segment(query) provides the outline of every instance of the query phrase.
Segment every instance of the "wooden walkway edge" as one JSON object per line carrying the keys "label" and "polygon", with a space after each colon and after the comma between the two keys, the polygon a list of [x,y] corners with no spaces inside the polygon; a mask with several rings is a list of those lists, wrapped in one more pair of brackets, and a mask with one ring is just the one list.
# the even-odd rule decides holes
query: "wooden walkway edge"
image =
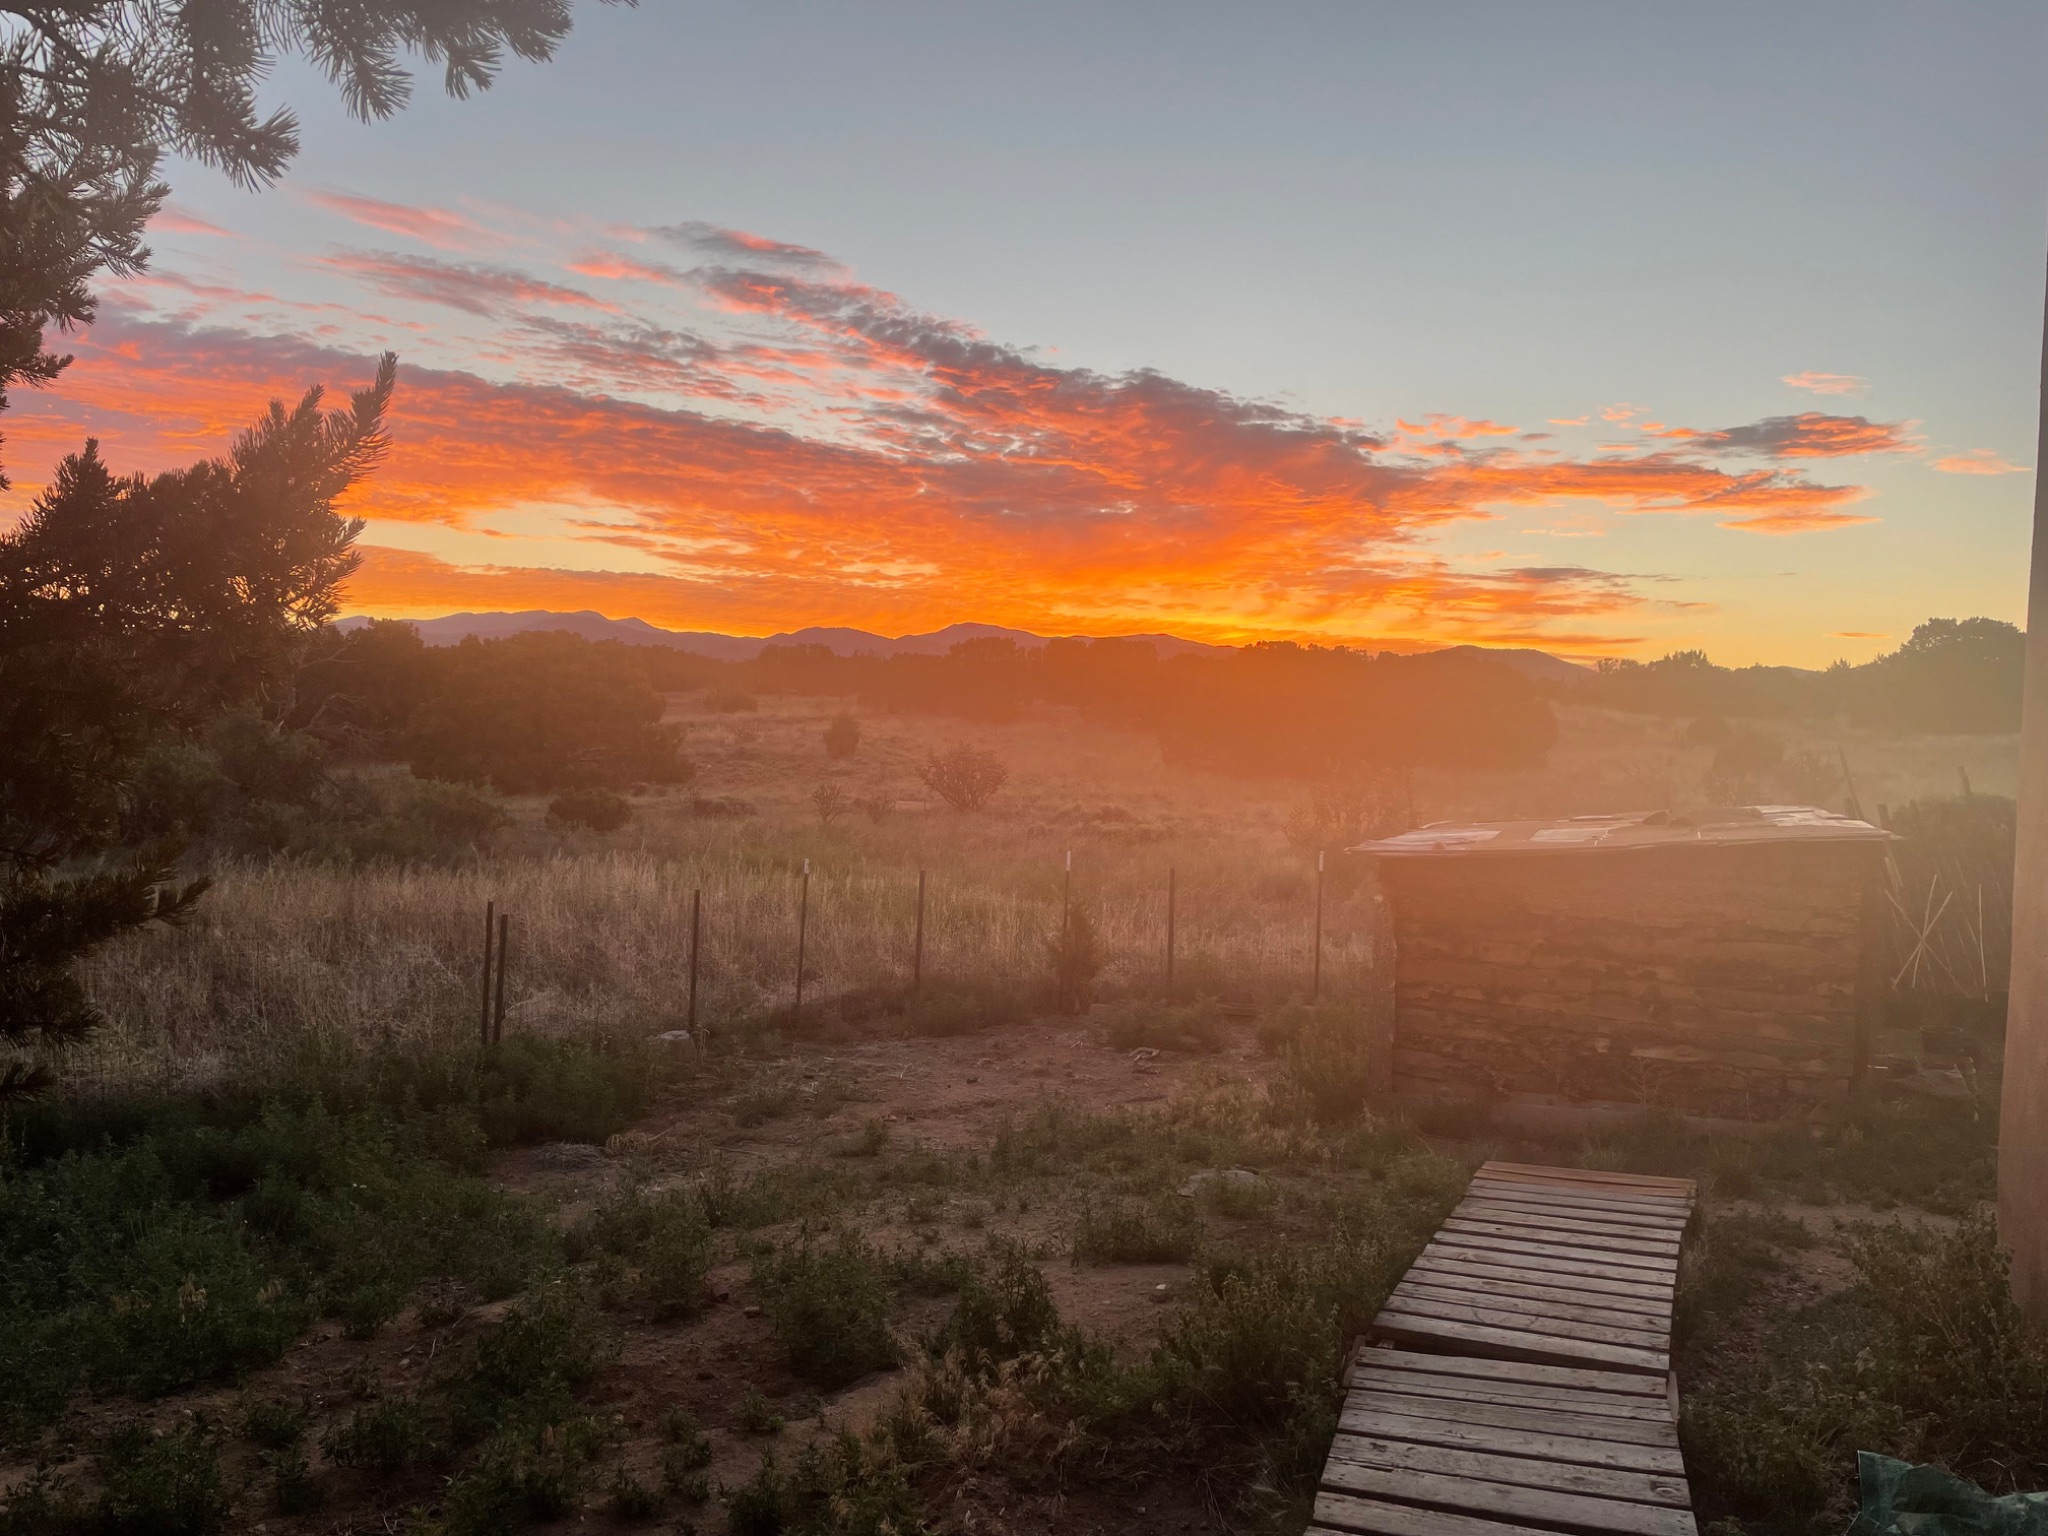
{"label": "wooden walkway edge", "polygon": [[1697,1536],[1677,1435],[1677,1395],[1670,1369],[1670,1335],[1679,1249],[1696,1197],[1691,1181],[1489,1161],[1476,1174],[1465,1197],[1395,1289],[1347,1369],[1347,1397],[1316,1499],[1310,1536],[1555,1536]]}

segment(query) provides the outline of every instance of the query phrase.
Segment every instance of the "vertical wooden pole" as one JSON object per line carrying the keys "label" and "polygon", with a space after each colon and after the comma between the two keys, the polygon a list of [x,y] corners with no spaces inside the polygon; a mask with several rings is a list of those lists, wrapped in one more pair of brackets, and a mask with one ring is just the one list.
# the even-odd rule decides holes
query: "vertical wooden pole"
{"label": "vertical wooden pole", "polygon": [[[1998,1168],[1999,1237],[2009,1254],[2013,1299],[2037,1324],[2048,1325],[2048,1175],[2048,473],[2036,467],[2017,814],[2017,838],[2007,1033],[2004,1057]],[[2048,339],[2044,342],[2037,467],[2048,448]]]}
{"label": "vertical wooden pole", "polygon": [[810,880],[810,861],[806,858],[803,862],[800,895],[794,1013],[800,1017],[802,1007],[807,925],[808,891]]}
{"label": "vertical wooden pole", "polygon": [[487,901],[481,989],[480,1020],[480,1044],[487,1047],[491,1042],[492,988],[494,955],[495,901]]}
{"label": "vertical wooden pole", "polygon": [[1170,1000],[1174,983],[1176,927],[1176,871],[1169,867],[1166,914],[1165,986]]}
{"label": "vertical wooden pole", "polygon": [[701,926],[701,887],[693,891],[690,940],[688,990],[686,1025],[693,1045],[697,1044],[697,1016]]}
{"label": "vertical wooden pole", "polygon": [[509,953],[509,913],[501,913],[499,917],[497,970],[495,992],[495,1005],[491,1031],[491,1041],[493,1045],[501,1043],[506,1009],[506,978]]}
{"label": "vertical wooden pole", "polygon": [[914,941],[912,991],[918,990],[921,986],[922,959],[924,946],[926,891],[927,872],[923,869],[919,869],[918,881]]}
{"label": "vertical wooden pole", "polygon": [[1322,964],[1322,937],[1325,853],[1319,850],[1316,868],[1312,983],[1311,1002],[1319,1001]]}

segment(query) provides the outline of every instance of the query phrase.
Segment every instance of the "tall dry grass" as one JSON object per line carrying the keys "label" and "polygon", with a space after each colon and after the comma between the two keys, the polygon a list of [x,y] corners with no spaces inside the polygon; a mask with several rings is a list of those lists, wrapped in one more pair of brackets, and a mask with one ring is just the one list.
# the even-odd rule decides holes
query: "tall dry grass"
{"label": "tall dry grass", "polygon": [[[925,976],[1032,986],[1050,974],[1044,946],[1059,924],[1064,852],[1074,851],[1073,896],[1090,907],[1109,960],[1099,995],[1150,994],[1162,983],[1167,870],[1178,878],[1177,991],[1262,1002],[1306,995],[1311,969],[1314,852],[1299,836],[1305,784],[1232,781],[1163,764],[1152,741],[1054,716],[998,726],[868,715],[855,761],[829,760],[821,736],[844,700],[763,700],[760,713],[735,720],[680,712],[700,774],[691,790],[640,799],[634,825],[608,837],[546,830],[538,803],[516,805],[517,824],[480,855],[450,867],[350,868],[299,862],[229,863],[187,927],[137,933],[92,960],[85,980],[111,1026],[63,1065],[74,1085],[203,1082],[316,1045],[421,1048],[474,1038],[486,900],[512,915],[507,1028],[544,1033],[668,1030],[683,1022],[691,892],[705,904],[699,1017],[716,1029],[789,1002],[794,989],[798,870],[812,860],[806,998],[909,977],[917,870],[929,871]],[[1698,793],[1699,759],[1675,747],[1673,723],[1567,710],[1564,737],[1548,766],[1509,774],[1416,774],[1412,791],[1418,820],[1649,808]],[[1371,894],[1340,854],[1325,888],[1323,995],[1340,999],[1362,991],[1373,960]],[[1011,765],[1012,779],[989,813],[963,816],[921,801],[914,767],[934,745],[985,744]],[[1934,793],[1954,772],[1942,743],[1851,750],[1872,791]],[[821,826],[811,796],[825,781],[901,808],[877,821],[857,814]],[[2003,745],[1975,742],[1971,774],[1981,785],[2001,782]],[[725,821],[692,814],[692,799],[745,800],[753,814]]]}

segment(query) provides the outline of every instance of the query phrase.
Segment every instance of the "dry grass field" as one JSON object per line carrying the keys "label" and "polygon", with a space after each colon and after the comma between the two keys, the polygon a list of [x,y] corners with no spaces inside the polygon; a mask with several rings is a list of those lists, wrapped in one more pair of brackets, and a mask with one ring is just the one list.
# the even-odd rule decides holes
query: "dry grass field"
{"label": "dry grass field", "polygon": [[[66,1067],[75,1084],[197,1080],[316,1041],[337,1044],[462,1042],[474,1025],[485,901],[513,915],[510,1027],[534,1033],[659,1032],[683,1023],[692,893],[703,893],[700,1016],[715,1029],[790,1003],[794,993],[800,870],[811,862],[805,985],[812,1000],[909,978],[919,870],[927,871],[925,976],[1018,988],[1046,975],[1045,943],[1058,929],[1065,855],[1073,853],[1072,897],[1093,915],[1105,954],[1101,996],[1155,996],[1164,985],[1167,872],[1177,882],[1176,994],[1272,1004],[1309,992],[1317,845],[1342,846],[1344,828],[1315,820],[1315,794],[1299,782],[1232,779],[1164,764],[1151,738],[1054,717],[996,726],[866,714],[854,759],[828,760],[822,732],[852,701],[762,698],[754,712],[711,714],[688,695],[673,703],[699,774],[688,788],[636,796],[634,823],[613,835],[562,834],[543,826],[544,801],[514,803],[515,822],[483,854],[442,865],[354,869],[316,862],[230,863],[189,927],[137,936],[93,962],[91,992],[116,1025]],[[1984,793],[2011,792],[2016,738],[1790,737],[1787,769],[1758,783],[1716,783],[1703,750],[1678,745],[1676,724],[1605,712],[1565,710],[1562,739],[1543,769],[1507,773],[1415,772],[1404,787],[1416,821],[1711,805],[1723,795],[1841,804],[1843,754],[1866,807],[1955,792],[1959,768]],[[1372,915],[1354,871],[1333,855],[1324,892],[1323,996],[1356,996],[1372,963]],[[1012,776],[986,812],[952,812],[916,776],[927,753],[963,741],[997,752]],[[822,822],[812,799],[822,784],[861,804]]]}

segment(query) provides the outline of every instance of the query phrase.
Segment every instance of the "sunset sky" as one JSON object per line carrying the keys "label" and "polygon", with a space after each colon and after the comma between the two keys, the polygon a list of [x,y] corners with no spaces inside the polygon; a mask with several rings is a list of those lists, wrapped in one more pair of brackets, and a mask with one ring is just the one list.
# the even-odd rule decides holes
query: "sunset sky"
{"label": "sunset sky", "polygon": [[1722,662],[1865,660],[1932,615],[2022,618],[2048,224],[2048,6],[1475,4],[643,5],[583,8],[562,55],[459,104],[423,80],[411,110],[373,127],[353,123],[309,71],[281,69],[270,96],[300,109],[305,149],[283,185],[255,194],[179,163],[149,276],[114,285],[62,383],[0,417],[15,511],[88,431],[121,469],[158,469],[215,452],[275,394],[365,382],[381,348],[401,354],[394,453],[354,506],[369,521],[348,610],[402,616],[547,606],[748,635],[829,623],[900,634],[969,619],[1060,633],[1176,632],[1200,639],[1533,644],[1568,654],[1652,655],[1698,645]]}

